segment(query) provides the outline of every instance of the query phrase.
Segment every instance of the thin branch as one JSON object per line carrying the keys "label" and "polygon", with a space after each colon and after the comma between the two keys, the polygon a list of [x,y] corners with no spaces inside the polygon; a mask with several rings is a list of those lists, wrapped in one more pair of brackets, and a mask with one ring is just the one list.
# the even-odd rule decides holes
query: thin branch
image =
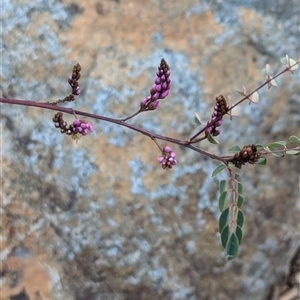
{"label": "thin branch", "polygon": [[16,105],[29,106],[58,111],[65,113],[74,115],[74,114],[100,120],[107,122],[113,123],[130,129],[140,133],[152,139],[157,139],[166,141],[175,144],[191,149],[199,153],[212,159],[218,160],[223,162],[222,158],[214,154],[208,152],[197,147],[188,144],[184,141],[166,136],[164,136],[154,133],[148,131],[130,124],[122,120],[103,116],[85,112],[59,106],[50,104],[26,100],[0,98],[0,103],[12,104]]}

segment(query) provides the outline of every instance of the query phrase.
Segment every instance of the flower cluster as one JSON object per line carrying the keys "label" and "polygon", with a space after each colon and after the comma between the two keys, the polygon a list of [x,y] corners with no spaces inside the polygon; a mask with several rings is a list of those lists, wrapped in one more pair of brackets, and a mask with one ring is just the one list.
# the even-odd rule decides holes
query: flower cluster
{"label": "flower cluster", "polygon": [[72,74],[68,79],[68,81],[70,85],[72,88],[72,94],[76,95],[76,96],[80,94],[80,90],[78,82],[79,78],[80,80],[80,75],[81,67],[79,63],[75,64],[77,65],[74,65]]}
{"label": "flower cluster", "polygon": [[245,145],[240,152],[235,154],[232,159],[229,160],[229,162],[233,163],[237,168],[241,169],[241,166],[246,164],[247,163],[253,164],[257,162],[259,159],[261,155],[260,152],[257,151],[257,149],[256,145],[252,144],[253,145]]}
{"label": "flower cluster", "polygon": [[155,81],[151,89],[150,90],[150,96],[147,97],[141,101],[140,106],[143,111],[150,110],[154,110],[158,108],[159,104],[159,100],[167,97],[169,93],[171,85],[170,73],[170,69],[167,63],[164,59],[162,59],[157,71]]}
{"label": "flower cluster", "polygon": [[61,102],[67,102],[74,101],[76,97],[77,96],[81,93],[80,89],[78,81],[79,81],[81,74],[80,76],[81,67],[79,63],[77,63],[73,68],[72,74],[68,79],[68,81],[70,85],[72,88],[72,93],[64,98],[65,99],[58,101]]}
{"label": "flower cluster", "polygon": [[163,149],[162,154],[159,158],[158,156],[158,161],[162,166],[163,170],[164,169],[168,168],[169,169],[176,165],[177,163],[176,158],[175,160],[176,154],[174,151],[172,151],[171,147],[167,146],[166,145]]}
{"label": "flower cluster", "polygon": [[217,136],[220,134],[220,130],[216,129],[221,126],[223,122],[223,116],[229,111],[229,107],[227,104],[226,100],[223,95],[219,95],[216,99],[216,104],[211,118],[206,125],[207,127],[205,131],[206,137],[209,133],[213,136]]}
{"label": "flower cluster", "polygon": [[69,135],[71,135],[74,137],[78,137],[82,134],[84,136],[93,131],[93,126],[88,122],[83,120],[75,119],[72,124],[68,126],[67,122],[64,121],[62,112],[59,112],[54,115],[53,120],[54,123],[56,128],[60,128],[61,133]]}

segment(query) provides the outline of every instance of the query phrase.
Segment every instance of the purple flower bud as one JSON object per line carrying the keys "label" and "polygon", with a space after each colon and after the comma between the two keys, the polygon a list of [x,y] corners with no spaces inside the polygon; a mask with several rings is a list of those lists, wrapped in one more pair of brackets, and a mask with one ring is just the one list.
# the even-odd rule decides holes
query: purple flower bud
{"label": "purple flower bud", "polygon": [[172,151],[171,147],[167,146],[166,145],[163,149],[164,152],[168,153]]}
{"label": "purple flower bud", "polygon": [[[153,84],[150,90],[150,96],[141,101],[140,105],[141,109],[147,110],[153,110],[157,108],[159,104],[156,100],[163,99],[168,96],[171,85],[170,74],[169,66],[168,65],[164,59],[162,59],[160,64],[156,73],[156,76]],[[154,104],[151,103],[153,102]]]}
{"label": "purple flower bud", "polygon": [[169,93],[169,90],[167,90],[160,95],[160,99],[163,99],[167,97]]}
{"label": "purple flower bud", "polygon": [[221,119],[215,123],[215,127],[216,126],[218,127],[222,125],[223,121],[223,119]]}
{"label": "purple flower bud", "polygon": [[205,131],[205,132],[207,135],[211,133],[212,129],[212,127],[208,127]]}
{"label": "purple flower bud", "polygon": [[155,92],[160,92],[162,88],[162,86],[160,85],[156,85],[155,90],[157,91]]}
{"label": "purple flower bud", "polygon": [[151,98],[149,95],[148,97],[147,97],[141,101],[140,106],[143,110],[144,109],[148,106],[147,105]]}
{"label": "purple flower bud", "polygon": [[80,90],[79,86],[73,90],[73,94],[75,95],[79,95],[81,91]]}
{"label": "purple flower bud", "polygon": [[159,156],[161,157],[158,157],[158,162],[161,163],[164,161],[164,157],[163,156]]}
{"label": "purple flower bud", "polygon": [[161,79],[158,77],[156,77],[155,80],[155,84],[160,84],[161,83]]}
{"label": "purple flower bud", "polygon": [[149,110],[153,110],[157,109],[159,105],[159,101],[157,100],[152,102],[151,102],[148,107]]}
{"label": "purple flower bud", "polygon": [[89,122],[77,119],[76,118],[73,122],[73,134],[75,134],[79,133],[83,135],[87,135],[88,133],[93,131],[93,127]]}
{"label": "purple flower bud", "polygon": [[177,164],[177,162],[175,158],[176,157],[176,153],[173,151],[172,150],[170,146],[165,146],[162,151],[162,155],[158,158],[158,163],[160,163],[161,164],[163,169],[168,169]]}
{"label": "purple flower bud", "polygon": [[91,132],[93,131],[93,127],[92,124],[88,123],[87,129]]}
{"label": "purple flower bud", "polygon": [[152,89],[151,87],[150,92],[151,96],[153,96],[156,92],[156,84],[153,84]]}
{"label": "purple flower bud", "polygon": [[160,98],[160,93],[157,92],[153,95],[152,96],[151,100],[156,100]]}
{"label": "purple flower bud", "polygon": [[79,119],[76,119],[73,121],[73,125],[76,126],[80,126],[81,122]]}

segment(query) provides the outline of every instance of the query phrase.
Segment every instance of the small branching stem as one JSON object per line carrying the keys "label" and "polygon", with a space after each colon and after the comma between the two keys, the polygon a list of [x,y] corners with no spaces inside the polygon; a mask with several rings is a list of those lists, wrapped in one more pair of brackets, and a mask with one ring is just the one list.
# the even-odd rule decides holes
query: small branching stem
{"label": "small branching stem", "polygon": [[117,119],[94,114],[72,109],[73,108],[68,108],[50,104],[45,103],[41,103],[33,101],[25,100],[12,99],[0,98],[0,103],[12,104],[16,105],[29,106],[58,111],[65,113],[74,115],[74,112],[78,116],[82,116],[100,120],[107,122],[113,123],[130,129],[140,133],[152,139],[157,139],[162,140],[188,148],[189,148],[199,153],[212,159],[217,160],[223,162],[223,159],[217,155],[208,152],[197,147],[192,145],[186,144],[186,141],[184,141],[170,137],[157,134],[135,126],[126,122],[122,119]]}

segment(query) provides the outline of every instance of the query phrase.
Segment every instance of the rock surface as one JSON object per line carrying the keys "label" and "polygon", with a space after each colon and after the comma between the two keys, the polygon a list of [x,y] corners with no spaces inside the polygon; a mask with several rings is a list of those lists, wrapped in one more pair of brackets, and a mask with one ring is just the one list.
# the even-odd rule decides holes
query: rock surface
{"label": "rock surface", "polygon": [[[217,193],[219,179],[225,178],[225,173],[211,179],[215,163],[191,151],[175,146],[179,164],[170,171],[162,170],[155,160],[161,154],[151,139],[115,125],[90,119],[96,131],[76,143],[53,127],[52,111],[1,104],[2,195],[0,215],[1,221],[1,299],[59,300],[142,299],[219,299],[266,299],[269,287],[286,268],[299,243],[299,158],[270,159],[266,167],[248,166],[239,173],[245,189],[245,236],[237,258],[232,261],[226,261],[219,239]],[[137,110],[142,99],[148,96],[160,58],[165,58],[171,69],[172,86],[170,95],[162,101],[158,111],[141,114],[129,122],[151,131],[186,140],[196,131],[189,122],[194,112],[198,112],[203,120],[208,120],[212,112],[215,98],[219,94],[230,95],[233,103],[239,99],[236,90],[241,90],[244,84],[249,92],[263,81],[259,71],[269,62],[273,74],[281,69],[279,59],[287,54],[295,59],[299,58],[299,3],[295,0],[286,5],[286,1],[197,1],[119,0],[63,1],[2,1],[3,19],[1,90],[4,97],[42,101],[55,101],[70,93],[67,79],[75,62],[82,65],[80,84],[82,92],[75,102],[66,106],[108,116],[125,117]],[[228,146],[287,140],[289,135],[299,134],[299,72],[280,77],[277,88],[260,90],[261,101],[259,105],[242,104],[239,118],[224,123],[218,148],[205,142],[200,146],[209,152],[226,154]]]}

